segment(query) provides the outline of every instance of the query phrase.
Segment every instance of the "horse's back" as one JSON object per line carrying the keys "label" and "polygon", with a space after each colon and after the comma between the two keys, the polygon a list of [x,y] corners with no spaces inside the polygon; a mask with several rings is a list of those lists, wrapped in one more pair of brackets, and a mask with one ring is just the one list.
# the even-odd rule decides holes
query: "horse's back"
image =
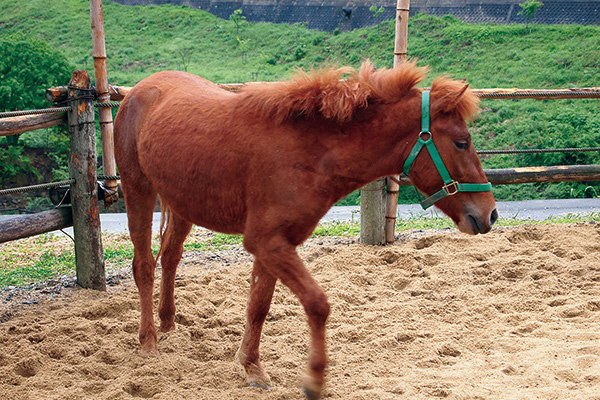
{"label": "horse's back", "polygon": [[202,77],[184,72],[176,71],[163,71],[154,74],[142,80],[127,94],[120,107],[118,115],[126,115],[123,120],[131,124],[139,123],[139,119],[135,118],[136,116],[141,117],[145,113],[149,112],[154,107],[173,102],[182,97],[194,98],[228,96],[226,92],[218,86]]}
{"label": "horse's back", "polygon": [[143,141],[159,143],[165,139],[163,150],[167,150],[173,131],[187,132],[194,126],[202,126],[202,112],[192,112],[190,110],[202,108],[209,114],[221,98],[225,99],[233,95],[213,83],[201,77],[184,72],[176,71],[162,71],[154,74],[140,81],[127,95],[120,106],[115,123],[115,150],[118,162],[125,164],[133,162],[141,162],[140,158],[144,153],[139,151]]}

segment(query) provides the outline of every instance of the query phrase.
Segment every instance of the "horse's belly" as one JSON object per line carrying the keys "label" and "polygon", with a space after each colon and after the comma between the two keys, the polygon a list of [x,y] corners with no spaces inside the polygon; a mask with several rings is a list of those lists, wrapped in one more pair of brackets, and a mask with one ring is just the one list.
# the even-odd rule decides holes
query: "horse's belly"
{"label": "horse's belly", "polygon": [[174,212],[182,218],[196,225],[219,232],[232,234],[243,233],[245,224],[246,215],[246,211],[243,200],[231,192],[229,196],[225,195],[230,192],[223,187],[220,193],[216,193],[215,188],[203,187],[200,182],[195,186],[190,186],[174,191],[173,188],[162,190],[158,186],[158,192],[163,202]]}

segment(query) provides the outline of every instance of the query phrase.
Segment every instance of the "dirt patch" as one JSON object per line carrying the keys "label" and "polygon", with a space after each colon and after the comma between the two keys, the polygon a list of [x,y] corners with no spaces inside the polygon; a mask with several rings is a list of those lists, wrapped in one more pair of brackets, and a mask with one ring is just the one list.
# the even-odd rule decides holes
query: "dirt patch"
{"label": "dirt patch", "polygon": [[[329,295],[332,310],[327,332],[330,362],[324,398],[339,399],[576,399],[600,399],[600,224],[499,227],[486,236],[468,237],[453,230],[404,234],[394,247],[370,247],[357,244],[353,239],[313,239],[300,249],[301,256]],[[176,281],[177,331],[159,335],[159,358],[141,358],[136,334],[140,315],[136,288],[129,275],[123,276],[103,294],[64,286],[58,294],[37,294],[36,303],[24,304],[16,294],[1,305],[11,312],[0,325],[0,398],[11,399],[302,399],[299,385],[306,363],[308,332],[302,307],[286,288],[278,285],[263,334],[262,358],[275,386],[267,391],[245,386],[243,371],[233,360],[242,336],[252,258],[239,249],[215,253],[186,252]]]}

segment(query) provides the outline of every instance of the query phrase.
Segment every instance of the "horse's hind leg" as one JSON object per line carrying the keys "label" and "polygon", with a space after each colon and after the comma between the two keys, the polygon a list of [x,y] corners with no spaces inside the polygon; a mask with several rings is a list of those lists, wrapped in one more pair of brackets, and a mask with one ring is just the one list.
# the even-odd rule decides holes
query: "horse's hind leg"
{"label": "horse's hind leg", "polygon": [[153,211],[156,204],[157,194],[145,179],[128,172],[122,171],[121,176],[122,185],[124,190],[130,236],[134,246],[134,257],[132,262],[134,279],[139,291],[141,311],[141,319],[139,331],[139,337],[143,355],[157,355],[157,336],[153,316],[153,302],[152,298],[155,267],[156,263],[152,253],[151,244]]}
{"label": "horse's hind leg", "polygon": [[247,307],[247,321],[241,346],[237,354],[237,358],[244,367],[247,374],[247,380],[249,385],[268,389],[271,384],[269,376],[264,370],[260,362],[259,350],[260,338],[265,319],[269,311],[275,286],[277,279],[267,272],[261,263],[255,259],[251,280],[250,294]]}
{"label": "horse's hind leg", "polygon": [[175,313],[174,290],[176,271],[178,264],[181,259],[183,251],[183,244],[192,227],[191,223],[180,218],[172,212],[169,212],[166,232],[163,238],[161,262],[162,270],[160,293],[159,308],[160,328],[163,333],[175,329],[174,315]]}

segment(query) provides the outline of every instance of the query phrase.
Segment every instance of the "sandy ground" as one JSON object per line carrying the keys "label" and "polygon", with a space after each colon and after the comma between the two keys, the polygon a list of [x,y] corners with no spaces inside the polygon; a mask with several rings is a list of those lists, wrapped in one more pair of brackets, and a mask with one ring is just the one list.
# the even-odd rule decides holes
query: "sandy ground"
{"label": "sandy ground", "polygon": [[[325,399],[600,399],[600,224],[582,224],[496,228],[489,235],[470,237],[451,230],[404,234],[393,247],[366,247],[350,239],[312,239],[300,249],[301,256],[328,293],[332,309],[327,332],[330,361]],[[279,284],[263,334],[262,358],[275,386],[267,391],[246,386],[242,368],[233,360],[243,332],[251,259],[240,248],[216,253],[185,252],[176,286],[177,331],[159,335],[159,358],[141,358],[136,334],[140,315],[136,288],[129,274],[114,278],[106,294],[68,287],[57,294],[40,290],[35,301],[21,301],[19,293],[3,293],[0,328],[0,399],[120,399],[141,398],[164,399],[301,399],[300,382],[306,363],[308,332],[302,307],[286,288]]]}

